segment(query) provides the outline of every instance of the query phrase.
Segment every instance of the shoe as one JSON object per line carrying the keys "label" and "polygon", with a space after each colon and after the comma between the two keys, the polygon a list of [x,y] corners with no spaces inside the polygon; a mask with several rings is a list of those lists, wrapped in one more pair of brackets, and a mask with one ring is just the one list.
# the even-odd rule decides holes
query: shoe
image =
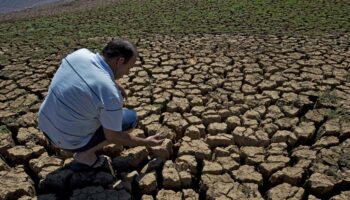
{"label": "shoe", "polygon": [[83,163],[81,163],[74,161],[70,163],[68,167],[72,170],[76,172],[80,172],[87,171],[104,167],[107,160],[108,160],[107,156],[101,155],[102,156],[98,156],[92,165],[88,165]]}

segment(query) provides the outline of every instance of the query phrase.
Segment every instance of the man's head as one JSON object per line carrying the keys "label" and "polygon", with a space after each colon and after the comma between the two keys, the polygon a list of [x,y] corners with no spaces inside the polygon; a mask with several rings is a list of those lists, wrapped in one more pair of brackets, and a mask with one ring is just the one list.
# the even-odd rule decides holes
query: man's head
{"label": "man's head", "polygon": [[102,54],[106,61],[109,65],[111,68],[114,74],[115,78],[119,78],[129,73],[130,68],[134,65],[136,61],[137,55],[136,47],[130,42],[126,40],[118,39],[117,40],[113,40],[106,45],[102,51]]}

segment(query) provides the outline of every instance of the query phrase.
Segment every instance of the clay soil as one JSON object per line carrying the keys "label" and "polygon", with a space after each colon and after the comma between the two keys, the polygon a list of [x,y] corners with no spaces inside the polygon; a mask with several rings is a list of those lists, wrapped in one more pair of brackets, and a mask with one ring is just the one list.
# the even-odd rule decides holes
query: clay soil
{"label": "clay soil", "polygon": [[[137,63],[128,75],[118,80],[127,89],[128,97],[123,106],[137,110],[140,122],[132,134],[145,137],[159,133],[166,138],[162,145],[150,148],[142,147],[130,147],[118,148],[110,144],[98,153],[109,156],[110,162],[101,169],[84,172],[74,172],[66,167],[72,160],[72,155],[48,144],[37,126],[37,114],[39,106],[45,97],[52,77],[59,65],[61,59],[69,50],[63,48],[39,58],[27,56],[16,56],[22,46],[6,43],[0,50],[3,59],[0,64],[0,200],[63,199],[261,199],[277,200],[282,199],[308,200],[321,199],[344,200],[350,199],[350,53],[349,45],[350,36],[347,32],[317,36],[282,34],[251,34],[209,33],[144,34],[133,37],[139,53]],[[82,38],[77,46],[84,44],[105,44],[112,36]],[[24,47],[35,52],[38,46],[32,44]]]}

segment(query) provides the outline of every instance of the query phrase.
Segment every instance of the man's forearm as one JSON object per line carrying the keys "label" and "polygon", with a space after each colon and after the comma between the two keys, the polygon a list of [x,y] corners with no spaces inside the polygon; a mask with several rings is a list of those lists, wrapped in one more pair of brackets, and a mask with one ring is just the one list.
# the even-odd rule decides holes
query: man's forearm
{"label": "man's forearm", "polygon": [[105,130],[105,134],[106,140],[112,143],[123,146],[143,146],[148,145],[147,139],[143,138],[130,135],[131,131],[120,132],[116,132],[108,130]]}
{"label": "man's forearm", "polygon": [[116,80],[115,79],[115,83],[118,89],[122,89],[123,88],[121,84]]}

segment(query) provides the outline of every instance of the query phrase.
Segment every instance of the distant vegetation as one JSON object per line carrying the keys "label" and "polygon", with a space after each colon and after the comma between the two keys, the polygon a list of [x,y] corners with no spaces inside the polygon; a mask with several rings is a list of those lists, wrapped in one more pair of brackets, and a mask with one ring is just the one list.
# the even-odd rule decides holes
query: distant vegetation
{"label": "distant vegetation", "polygon": [[162,34],[193,33],[217,33],[262,34],[304,35],[341,34],[350,31],[350,0],[336,0],[332,1],[322,0],[233,0],[229,1],[223,0],[191,0],[187,1],[159,0],[142,1],[131,0],[123,1],[112,6],[92,10],[61,14],[56,16],[47,16],[13,22],[0,23],[0,65],[6,65],[9,58],[20,56],[39,57],[64,50],[87,45],[82,39],[94,37],[125,35],[129,37],[140,37],[144,34],[158,33]]}

